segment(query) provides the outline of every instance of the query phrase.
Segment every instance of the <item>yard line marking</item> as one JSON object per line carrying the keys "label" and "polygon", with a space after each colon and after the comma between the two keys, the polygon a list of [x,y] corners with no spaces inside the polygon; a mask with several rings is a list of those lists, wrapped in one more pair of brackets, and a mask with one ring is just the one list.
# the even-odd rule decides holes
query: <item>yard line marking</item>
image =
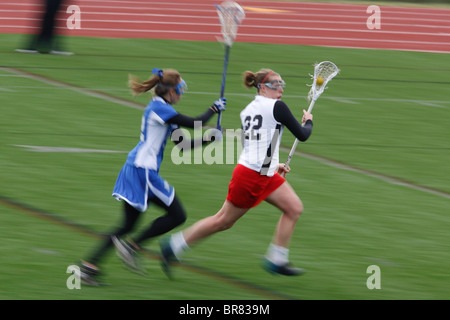
{"label": "yard line marking", "polygon": [[[326,96],[321,99],[325,99],[335,101],[346,104],[360,104],[364,101],[385,102],[410,103],[440,108],[449,108],[445,105],[450,105],[450,100],[423,100],[392,98],[367,98],[345,97]],[[23,89],[49,89],[54,90],[54,87],[36,86],[8,86],[4,87],[0,87],[0,91],[7,91],[14,92]],[[79,88],[77,89],[93,92],[99,95],[103,95],[100,91],[111,91],[115,92],[120,91],[129,91],[129,89],[121,88]],[[218,94],[211,92],[189,91],[185,95],[197,94],[195,95],[209,95],[214,96]],[[226,95],[233,96],[240,96],[253,98],[255,94],[239,93],[233,93],[231,92]],[[306,99],[308,96],[300,95],[294,95],[284,94],[283,98],[291,98]],[[57,88],[73,90],[67,83]],[[136,109],[145,109],[144,105],[135,104]],[[107,98],[114,98],[114,97],[104,94]],[[122,100],[125,102],[130,102],[126,100]],[[122,104],[122,102],[118,102],[116,103]]]}
{"label": "yard line marking", "polygon": [[54,86],[66,88],[83,94],[89,96],[105,100],[135,109],[144,110],[146,106],[134,102],[119,98],[103,93],[69,84],[38,75],[32,73],[9,67],[1,67],[0,70],[19,75],[22,75],[28,78],[52,85]]}
{"label": "yard line marking", "polygon": [[62,147],[37,146],[27,145],[22,145],[10,144],[13,146],[24,148],[28,149],[29,151],[36,152],[51,152],[72,153],[128,153],[128,151],[111,150],[99,149],[76,148]]}
{"label": "yard line marking", "polygon": [[[443,191],[424,186],[419,185],[402,179],[390,176],[364,169],[359,168],[330,159],[324,157],[303,152],[297,150],[295,153],[306,158],[317,161],[324,164],[340,169],[354,172],[362,174],[391,184],[403,186],[412,189],[435,195],[450,199],[450,193]],[[286,152],[290,152],[290,148],[282,147],[280,145],[280,149]]]}
{"label": "yard line marking", "polygon": [[10,92],[14,92],[16,91],[11,89],[5,88],[0,87],[0,91]]}

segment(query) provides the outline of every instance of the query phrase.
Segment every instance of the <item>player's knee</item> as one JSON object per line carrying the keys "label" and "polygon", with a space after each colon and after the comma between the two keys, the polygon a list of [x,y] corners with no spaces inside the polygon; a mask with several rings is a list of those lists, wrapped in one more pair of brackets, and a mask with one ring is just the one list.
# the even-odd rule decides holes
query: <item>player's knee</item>
{"label": "player's knee", "polygon": [[292,203],[285,212],[291,219],[297,221],[302,213],[304,209],[302,202],[300,200]]}
{"label": "player's knee", "polygon": [[184,224],[187,219],[187,215],[185,211],[181,208],[175,212],[172,211],[171,214],[168,215],[172,221],[173,226],[176,227],[181,225]]}
{"label": "player's knee", "polygon": [[219,228],[219,231],[224,231],[230,229],[234,224],[235,223],[231,223],[227,222],[229,223],[222,223]]}
{"label": "player's knee", "polygon": [[187,220],[187,216],[186,212],[181,204],[176,197],[175,197],[174,201],[168,209],[168,215],[172,217],[176,226],[178,226],[182,224]]}
{"label": "player's knee", "polygon": [[224,231],[230,229],[234,224],[234,222],[221,218],[215,220],[213,227],[216,232]]}
{"label": "player's knee", "polygon": [[178,225],[184,224],[187,219],[187,215],[185,211],[183,209],[182,211],[178,213],[177,218]]}

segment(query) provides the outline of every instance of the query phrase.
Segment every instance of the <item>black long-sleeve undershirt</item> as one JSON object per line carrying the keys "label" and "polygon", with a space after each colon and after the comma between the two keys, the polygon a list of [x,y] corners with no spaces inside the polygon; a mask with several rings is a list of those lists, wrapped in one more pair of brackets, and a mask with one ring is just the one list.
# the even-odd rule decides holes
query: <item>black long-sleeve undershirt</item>
{"label": "black long-sleeve undershirt", "polygon": [[196,121],[201,121],[202,125],[208,121],[215,113],[212,109],[209,108],[206,112],[201,115],[196,117],[192,117],[185,115],[179,113],[173,117],[167,120],[167,123],[178,125],[181,127],[192,128],[194,128],[194,125]]}
{"label": "black long-sleeve undershirt", "polygon": [[273,113],[275,120],[281,123],[286,126],[297,139],[303,142],[307,140],[311,134],[312,130],[313,124],[312,120],[307,120],[303,127],[293,115],[288,106],[282,101],[278,100],[274,106]]}
{"label": "black long-sleeve undershirt", "polygon": [[[196,117],[193,117],[181,114],[178,114],[171,118],[167,120],[167,123],[177,125],[181,127],[190,128],[195,128],[195,122],[201,122],[201,125],[205,124],[215,113],[212,109],[209,109],[201,115]],[[199,146],[201,146],[214,141],[214,137],[212,140],[203,140],[203,138],[197,140],[193,139],[187,141],[185,136],[184,136],[181,131],[177,133],[179,134],[177,141],[175,137],[171,140],[179,147],[183,150],[189,150]]]}

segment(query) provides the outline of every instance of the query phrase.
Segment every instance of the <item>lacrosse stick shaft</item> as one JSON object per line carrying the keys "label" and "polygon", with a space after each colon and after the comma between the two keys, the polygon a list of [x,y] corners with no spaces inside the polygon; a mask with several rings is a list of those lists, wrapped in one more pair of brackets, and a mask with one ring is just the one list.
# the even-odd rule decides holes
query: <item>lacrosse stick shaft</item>
{"label": "lacrosse stick shaft", "polygon": [[316,99],[312,99],[312,100],[309,107],[307,111],[308,113],[312,113],[311,112],[315,104]]}
{"label": "lacrosse stick shaft", "polygon": [[[229,57],[230,47],[231,46],[227,45],[225,47],[225,53],[223,71],[222,80],[220,97],[223,98],[224,96],[226,79],[228,63]],[[221,118],[222,114],[220,111],[218,114],[217,125],[217,129],[221,130]]]}
{"label": "lacrosse stick shaft", "polygon": [[227,72],[228,62],[229,58],[230,46],[228,45],[225,46],[225,51],[224,62],[222,80],[221,89],[221,93],[220,97],[223,98],[225,89],[225,85]]}
{"label": "lacrosse stick shaft", "polygon": [[[230,48],[235,40],[237,33],[238,27],[244,18],[245,17],[245,13],[241,6],[237,3],[232,1],[225,1],[220,5],[216,5],[217,11],[221,25],[221,30],[223,38],[222,41],[225,45],[225,54],[224,61],[222,82],[221,87],[221,92],[220,97],[223,98],[224,94],[227,71]],[[217,122],[217,129],[221,130],[221,112],[219,111]]]}
{"label": "lacrosse stick shaft", "polygon": [[[290,151],[287,159],[284,166],[286,168],[288,167],[291,160],[298,144],[299,140],[296,138],[292,147]],[[307,112],[309,113],[311,112],[313,108],[315,103],[315,99],[314,98],[311,102]],[[286,174],[284,171],[282,175],[284,178]]]}

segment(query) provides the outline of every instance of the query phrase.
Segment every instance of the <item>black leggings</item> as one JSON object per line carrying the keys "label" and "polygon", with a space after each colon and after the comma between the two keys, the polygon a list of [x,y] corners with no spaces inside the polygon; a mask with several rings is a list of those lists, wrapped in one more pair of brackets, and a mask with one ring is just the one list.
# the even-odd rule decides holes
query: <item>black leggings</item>
{"label": "black leggings", "polygon": [[[149,203],[154,203],[165,210],[166,214],[155,219],[150,226],[138,235],[134,240],[135,243],[139,245],[146,240],[164,234],[182,224],[186,221],[186,214],[181,204],[176,195],[175,196],[170,206],[165,205],[161,200],[157,198],[149,199]],[[94,251],[94,252],[87,261],[93,264],[97,264],[104,255],[113,244],[111,237],[114,236],[121,237],[131,232],[134,228],[141,214],[142,213],[130,205],[124,200],[124,220],[122,225],[109,234],[105,240],[98,249]]]}

